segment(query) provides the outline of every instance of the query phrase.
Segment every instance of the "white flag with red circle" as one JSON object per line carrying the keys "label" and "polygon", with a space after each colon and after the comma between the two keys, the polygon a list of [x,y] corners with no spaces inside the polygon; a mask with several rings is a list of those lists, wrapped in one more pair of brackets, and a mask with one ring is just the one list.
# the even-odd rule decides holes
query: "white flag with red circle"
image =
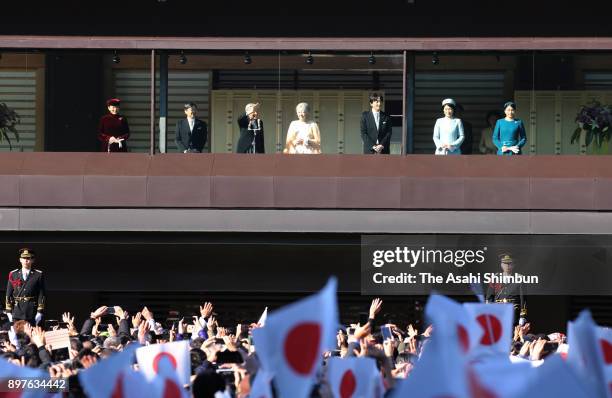
{"label": "white flag with red circle", "polygon": [[139,345],[135,343],[128,345],[122,352],[116,353],[105,359],[99,361],[92,367],[78,373],[78,377],[82,386],[88,397],[95,398],[121,398],[128,397],[124,390],[124,381],[126,372],[130,372],[134,359],[134,352]]}
{"label": "white flag with red circle", "polygon": [[251,379],[252,384],[250,389],[249,398],[273,398],[271,387],[271,383],[272,375],[268,372],[262,369],[259,369],[256,374],[254,379],[255,380]]}
{"label": "white flag with red circle", "polygon": [[503,355],[507,357],[513,337],[513,318],[514,312],[512,304],[492,304],[470,303],[463,303],[466,311],[473,321],[479,325],[481,329],[481,336],[472,335],[470,338],[471,355],[475,357],[482,355],[499,354]]}
{"label": "white flag with red circle", "polygon": [[461,304],[447,297],[440,295],[431,295],[427,303],[425,310],[426,317],[433,324],[435,330],[436,324],[441,323],[441,317],[443,317],[445,322],[450,321],[456,329],[456,340],[462,354],[468,354],[471,348],[476,344],[472,343],[478,341],[482,338],[482,328],[472,318]]}
{"label": "white flag with red circle", "polygon": [[316,373],[322,362],[322,354],[336,345],[336,327],[338,323],[338,314],[336,294],[336,279],[331,277],[325,287],[318,293],[269,313],[264,327],[255,329],[253,333],[254,344],[263,368],[274,375],[274,382],[280,396],[297,398],[308,397],[315,382]]}
{"label": "white flag with red circle", "polygon": [[[191,368],[189,340],[160,344],[156,344],[138,348],[136,351],[136,357],[138,362],[139,368],[150,382],[157,379],[168,379],[175,380],[182,385],[190,383]],[[171,389],[175,386],[167,386]]]}
{"label": "white flag with red circle", "polygon": [[591,316],[589,311],[585,310],[580,313],[574,322],[568,322],[568,341],[569,349],[567,358],[567,362],[581,378],[587,386],[591,386],[594,390],[591,395],[603,397],[610,397],[610,387],[604,374],[606,358],[604,351],[605,344],[600,341],[598,328]]}
{"label": "white flag with red circle", "polygon": [[379,387],[380,374],[377,369],[375,359],[367,357],[349,357],[345,358],[333,357],[328,360],[328,379],[333,397],[338,398],[375,398],[382,397],[384,391],[377,391]]}
{"label": "white flag with red circle", "polygon": [[612,398],[612,329],[601,327],[597,327],[595,330],[595,335],[598,352],[602,369],[604,383],[608,398]]}

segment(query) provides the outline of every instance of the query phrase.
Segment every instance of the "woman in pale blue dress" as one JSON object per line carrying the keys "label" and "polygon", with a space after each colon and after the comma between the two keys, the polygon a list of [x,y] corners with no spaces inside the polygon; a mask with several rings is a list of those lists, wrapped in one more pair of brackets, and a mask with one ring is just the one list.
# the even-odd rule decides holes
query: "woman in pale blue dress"
{"label": "woman in pale blue dress", "polygon": [[448,98],[442,101],[442,109],[445,116],[441,118],[437,119],[434,127],[433,138],[436,147],[435,154],[438,155],[457,155],[461,154],[460,146],[464,140],[464,132],[463,125],[460,119],[454,117],[456,102],[452,99]]}

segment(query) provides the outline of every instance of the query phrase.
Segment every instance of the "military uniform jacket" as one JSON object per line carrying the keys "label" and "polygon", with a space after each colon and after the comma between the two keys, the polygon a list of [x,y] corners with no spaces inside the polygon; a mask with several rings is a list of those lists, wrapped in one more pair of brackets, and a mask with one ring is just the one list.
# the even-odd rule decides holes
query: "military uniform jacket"
{"label": "military uniform jacket", "polygon": [[42,271],[32,268],[26,280],[23,279],[22,269],[18,268],[9,273],[6,294],[6,311],[12,313],[14,319],[34,320],[36,312],[44,312],[45,306],[45,288],[43,275]]}

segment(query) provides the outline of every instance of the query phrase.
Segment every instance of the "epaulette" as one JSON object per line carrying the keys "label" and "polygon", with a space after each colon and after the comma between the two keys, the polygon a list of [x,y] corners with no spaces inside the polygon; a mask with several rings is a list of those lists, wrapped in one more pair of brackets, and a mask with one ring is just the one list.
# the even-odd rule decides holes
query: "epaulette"
{"label": "epaulette", "polygon": [[9,272],[9,274],[14,274],[12,273],[16,272],[20,270],[20,268],[16,268],[18,269],[15,269]]}
{"label": "epaulette", "polygon": [[34,269],[35,272],[42,273],[42,271],[37,269]]}

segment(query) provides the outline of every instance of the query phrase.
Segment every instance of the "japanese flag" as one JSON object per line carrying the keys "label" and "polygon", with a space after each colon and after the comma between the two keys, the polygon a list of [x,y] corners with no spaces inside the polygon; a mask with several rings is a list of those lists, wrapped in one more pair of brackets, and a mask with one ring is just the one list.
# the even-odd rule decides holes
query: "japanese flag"
{"label": "japanese flag", "polygon": [[125,373],[131,371],[131,367],[134,361],[134,352],[139,345],[135,343],[128,345],[122,352],[114,354],[108,358],[97,362],[94,366],[84,371],[78,373],[79,380],[88,397],[95,398],[123,398],[127,396],[124,390],[124,385]]}
{"label": "japanese flag", "polygon": [[253,334],[254,343],[263,368],[274,374],[274,382],[280,396],[285,397],[299,398],[308,397],[315,382],[316,373],[322,363],[322,353],[335,346],[336,325],[338,325],[338,314],[336,296],[336,278],[331,278],[323,290],[316,294],[291,304],[269,314],[266,321],[265,327],[254,329]]}
{"label": "japanese flag", "polygon": [[452,333],[463,354],[468,354],[471,348],[475,346],[475,343],[481,339],[483,332],[480,326],[468,313],[465,307],[453,300],[444,296],[438,295],[431,295],[426,306],[425,311],[427,319],[436,327],[438,323],[449,321],[454,328],[456,333]]}
{"label": "japanese flag", "polygon": [[604,365],[606,359],[603,348],[604,344],[600,341],[598,328],[591,316],[589,311],[582,311],[574,322],[568,322],[568,341],[569,349],[567,358],[567,362],[588,386],[592,386],[594,390],[593,395],[603,397],[610,396],[610,387],[607,381],[604,373],[605,369]]}
{"label": "japanese flag", "polygon": [[49,374],[50,373],[28,367],[14,365],[3,358],[0,358],[0,384],[5,392],[0,391],[0,397],[13,398],[40,398],[61,397],[61,393],[55,394],[47,393],[43,391],[31,390],[23,390],[19,389],[9,392],[5,390],[9,387],[7,379],[9,378],[14,380],[22,378],[28,380],[33,380],[38,379],[40,380],[49,378]]}
{"label": "japanese flag", "polygon": [[527,383],[524,383],[523,388],[513,396],[517,398],[526,397],[561,397],[584,398],[598,396],[589,387],[585,381],[579,377],[571,367],[558,355],[548,357],[542,366],[532,369],[533,374],[528,379]]}
{"label": "japanese flag", "polygon": [[597,327],[595,330],[595,335],[598,354],[603,376],[604,384],[608,398],[612,398],[612,329],[601,327]]}
{"label": "japanese flag", "polygon": [[249,398],[274,398],[271,390],[271,384],[272,375],[261,368],[260,370],[258,370],[252,383],[250,391]]}
{"label": "japanese flag", "polygon": [[460,344],[458,344],[457,326],[452,314],[446,317],[444,313],[437,313],[435,318],[434,331],[427,345],[424,347],[420,358],[407,378],[399,380],[391,395],[392,398],[416,397],[423,398],[440,398],[444,397],[461,398],[469,398],[469,390],[467,366],[467,358],[461,351]]}
{"label": "japanese flag", "polygon": [[356,357],[341,358],[337,357],[332,357],[328,362],[328,379],[332,393],[334,398],[366,398],[377,397],[376,392],[381,393],[378,397],[382,397],[382,391],[377,391],[380,379],[380,375],[377,369],[375,360],[371,358],[367,357],[360,358]]}
{"label": "japanese flag", "polygon": [[189,341],[179,341],[170,343],[150,345],[145,347],[141,347],[136,350],[136,357],[138,362],[139,368],[149,381],[164,378],[177,379],[181,385],[190,383],[191,367]]}
{"label": "japanese flag", "polygon": [[470,350],[473,357],[484,355],[499,354],[507,357],[513,337],[513,308],[512,304],[495,304],[465,303],[464,306],[470,318],[480,326],[482,334],[480,336],[474,335],[470,335]]}

